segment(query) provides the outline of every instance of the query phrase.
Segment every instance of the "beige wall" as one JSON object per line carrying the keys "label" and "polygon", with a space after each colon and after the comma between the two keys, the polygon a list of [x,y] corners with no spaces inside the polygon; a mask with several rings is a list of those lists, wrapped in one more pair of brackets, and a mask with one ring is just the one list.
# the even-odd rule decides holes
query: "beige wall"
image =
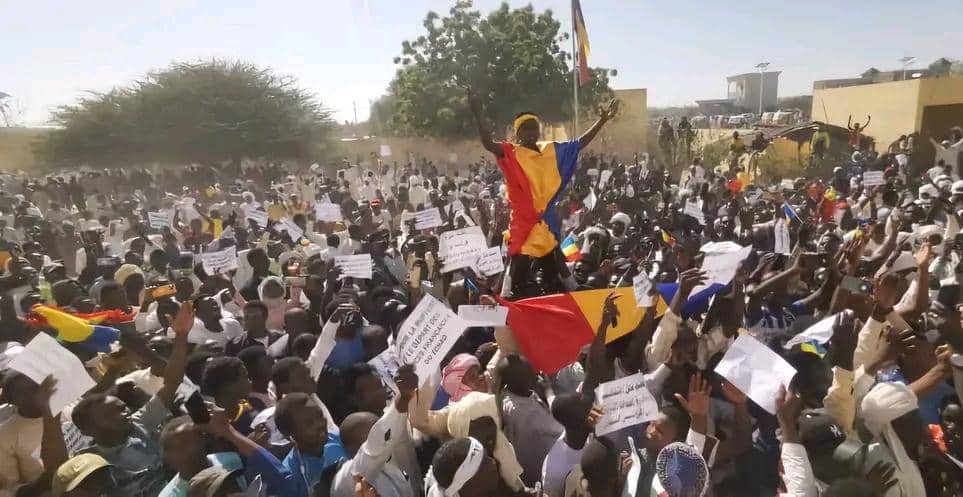
{"label": "beige wall", "polygon": [[814,90],[812,112],[813,119],[845,127],[851,114],[854,121],[864,124],[868,115],[873,117],[866,134],[876,139],[877,149],[884,149],[899,136],[916,130],[922,113],[919,103],[920,87],[923,80],[912,80],[837,88]]}
{"label": "beige wall", "polygon": [[873,119],[866,133],[876,139],[878,149],[884,148],[901,135],[920,130],[925,106],[963,104],[963,76],[942,78],[929,78],[828,89],[814,89],[812,112],[813,119],[825,121],[844,127],[850,114],[854,120],[863,123],[869,114]]}
{"label": "beige wall", "polygon": [[[621,104],[620,111],[614,120],[608,123],[589,149],[591,152],[613,154],[624,160],[632,159],[634,153],[646,153],[646,136],[648,128],[647,99],[647,89],[623,89],[614,91]],[[597,116],[594,112],[581,119],[580,126],[583,131],[595,121]]]}
{"label": "beige wall", "polygon": [[49,132],[41,128],[0,128],[0,170],[32,169],[38,165],[33,152],[33,142]]}

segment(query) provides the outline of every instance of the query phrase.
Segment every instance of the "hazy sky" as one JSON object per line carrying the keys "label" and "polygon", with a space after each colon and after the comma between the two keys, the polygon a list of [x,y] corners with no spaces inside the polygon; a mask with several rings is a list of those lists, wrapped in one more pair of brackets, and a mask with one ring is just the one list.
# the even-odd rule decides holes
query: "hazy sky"
{"label": "hazy sky", "polygon": [[[400,53],[400,42],[423,33],[421,22],[428,9],[446,13],[453,0],[330,0],[257,2],[246,0],[168,0],[153,2],[124,0],[72,2],[39,0],[0,0],[0,91],[12,94],[23,111],[22,120],[33,125],[45,122],[54,106],[71,102],[85,91],[104,91],[174,61],[220,57],[241,58],[295,76],[343,120],[353,119],[352,103],[356,101],[359,120],[366,119],[368,101],[381,95],[396,70],[391,59]],[[648,87],[650,106],[691,104],[695,99],[725,97],[725,76],[750,71],[758,61],[772,61],[771,70],[781,70],[780,96],[809,93],[813,79],[855,76],[869,67],[898,68],[900,56],[914,55],[923,66],[942,56],[963,59],[963,30],[958,29],[963,10],[961,0],[925,0],[915,3],[902,0],[715,1],[709,0],[581,0],[592,46],[591,65],[618,69],[614,88]],[[569,0],[511,1],[513,7],[533,3],[539,10],[551,8],[569,29]],[[487,13],[501,3],[496,0],[476,0],[476,6]]]}

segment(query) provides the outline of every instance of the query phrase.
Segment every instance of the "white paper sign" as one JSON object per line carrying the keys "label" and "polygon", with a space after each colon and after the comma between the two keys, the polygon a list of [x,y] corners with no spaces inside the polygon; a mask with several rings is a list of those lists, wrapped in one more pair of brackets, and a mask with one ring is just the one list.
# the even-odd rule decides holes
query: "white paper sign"
{"label": "white paper sign", "polygon": [[389,157],[392,155],[392,151],[390,145],[385,144],[381,144],[383,145],[380,145],[380,154],[378,154],[382,157]]}
{"label": "white paper sign", "polygon": [[650,295],[653,284],[646,274],[643,272],[633,278],[633,286],[637,307],[651,307],[654,303],[654,296]]}
{"label": "white paper sign", "polygon": [[475,266],[476,273],[486,276],[493,276],[502,273],[505,269],[502,255],[500,247],[490,247],[481,252]]}
{"label": "white paper sign", "polygon": [[39,385],[47,376],[52,375],[57,381],[56,389],[50,399],[50,411],[55,414],[59,413],[67,406],[78,399],[96,385],[87,372],[82,362],[72,353],[58,344],[55,339],[44,333],[39,333],[24,347],[23,351],[11,360],[8,367],[25,375]]}
{"label": "white paper sign", "polygon": [[788,255],[791,254],[791,240],[787,224],[785,220],[781,218],[777,218],[774,225],[774,252],[778,254],[784,254]]}
{"label": "white paper sign", "polygon": [[621,429],[656,419],[659,415],[658,403],[646,387],[643,373],[637,373],[621,379],[600,384],[596,389],[596,402],[602,407],[604,414],[599,420],[595,427],[596,436],[603,436]]}
{"label": "white paper sign", "polygon": [[459,305],[457,314],[472,326],[505,326],[508,312],[508,308],[501,306],[479,305]]}
{"label": "white paper sign", "polygon": [[266,211],[254,209],[250,209],[246,215],[246,219],[253,220],[256,224],[262,228],[266,228],[268,221],[268,216]]}
{"label": "white paper sign", "polygon": [[862,181],[863,186],[868,187],[877,186],[885,184],[884,171],[864,171]]}
{"label": "white paper sign", "polygon": [[304,232],[294,221],[289,218],[282,218],[275,226],[275,230],[279,232],[286,231],[293,241],[296,242],[303,237]]}
{"label": "white paper sign", "polygon": [[414,214],[415,220],[415,229],[428,229],[442,226],[443,222],[439,210],[434,207],[417,212]]}
{"label": "white paper sign", "polygon": [[780,184],[781,190],[791,190],[789,191],[795,190],[795,184],[793,180],[791,179],[783,179]]}
{"label": "white paper sign", "polygon": [[437,371],[441,362],[467,327],[468,324],[435,298],[425,294],[419,303],[399,329],[396,341],[399,364],[412,364],[421,384]]}
{"label": "white paper sign", "polygon": [[747,258],[752,249],[751,246],[743,247],[733,242],[711,242],[706,244],[699,250],[705,254],[702,266],[706,276],[706,282],[702,285],[698,286],[692,291],[693,295],[716,283],[724,285],[728,284],[734,277],[740,263]]}
{"label": "white paper sign", "polygon": [[781,385],[787,387],[797,371],[779,355],[748,334],[741,334],[734,342],[714,370],[733,385],[738,388],[757,404],[771,414],[775,414],[775,399]]}
{"label": "white paper sign", "polygon": [[590,193],[583,199],[583,204],[589,211],[594,210],[595,206],[597,202],[597,197],[594,191],[594,189],[590,189]]}
{"label": "white paper sign", "polygon": [[396,395],[399,393],[394,381],[394,378],[400,368],[396,349],[392,347],[388,348],[372,359],[368,362],[375,370],[385,385]]}
{"label": "white paper sign", "polygon": [[339,222],[344,220],[340,205],[332,203],[317,203],[315,206],[315,212],[317,221],[326,222]]}
{"label": "white paper sign", "polygon": [[683,214],[690,216],[696,219],[701,225],[705,224],[704,214],[702,209],[702,205],[701,201],[697,200],[693,202],[686,200],[684,207]]}
{"label": "white paper sign", "polygon": [[235,247],[229,247],[226,249],[215,252],[207,252],[200,254],[201,261],[205,272],[211,275],[217,273],[224,273],[238,268],[238,262]]}
{"label": "white paper sign", "polygon": [[611,170],[604,170],[600,172],[599,181],[599,187],[604,188],[607,184],[612,175],[613,174]]}
{"label": "white paper sign", "polygon": [[832,337],[837,314],[833,314],[819,321],[800,333],[793,337],[784,345],[784,349],[789,350],[795,345],[813,341],[822,344],[827,343]]}
{"label": "white paper sign", "polygon": [[166,211],[160,211],[156,212],[148,212],[149,227],[156,229],[159,229],[170,226],[172,221],[170,212]]}
{"label": "white paper sign", "polygon": [[362,279],[371,279],[372,275],[373,267],[372,259],[370,254],[356,254],[358,255],[339,256],[335,257],[335,266],[341,269],[341,278],[348,277]]}
{"label": "white paper sign", "polygon": [[447,273],[459,269],[474,266],[484,251],[488,248],[484,234],[480,227],[473,226],[466,228],[445,232],[439,235],[439,257],[444,261],[442,272]]}

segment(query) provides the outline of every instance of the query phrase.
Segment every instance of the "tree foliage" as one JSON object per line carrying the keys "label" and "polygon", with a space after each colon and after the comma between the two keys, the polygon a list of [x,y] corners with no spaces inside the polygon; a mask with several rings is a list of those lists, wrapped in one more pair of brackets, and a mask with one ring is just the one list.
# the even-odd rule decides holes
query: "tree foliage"
{"label": "tree foliage", "polygon": [[[465,87],[469,85],[490,98],[486,110],[490,119],[499,125],[507,124],[520,111],[534,111],[551,123],[571,119],[572,89],[571,55],[561,48],[570,35],[559,33],[560,23],[549,9],[538,14],[531,5],[511,10],[506,2],[486,17],[472,7],[471,0],[457,0],[446,18],[430,11],[423,22],[426,34],[402,43],[402,54],[394,60],[400,66],[386,96],[374,105],[373,119],[382,121],[376,126],[388,133],[403,135],[470,136],[475,128],[466,100]],[[593,109],[611,94],[607,77],[615,72],[596,68],[591,83],[579,89],[580,106]]]}
{"label": "tree foliage", "polygon": [[201,63],[176,63],[164,70],[151,73],[144,79],[106,93],[94,93],[74,104],[60,107],[54,114],[53,121],[59,128],[50,135],[43,148],[48,160],[56,164],[77,164],[118,165],[158,161],[214,163],[239,160],[244,157],[264,157],[272,159],[310,159],[316,156],[330,126],[329,114],[311,94],[298,87],[295,80],[243,62],[214,60]]}

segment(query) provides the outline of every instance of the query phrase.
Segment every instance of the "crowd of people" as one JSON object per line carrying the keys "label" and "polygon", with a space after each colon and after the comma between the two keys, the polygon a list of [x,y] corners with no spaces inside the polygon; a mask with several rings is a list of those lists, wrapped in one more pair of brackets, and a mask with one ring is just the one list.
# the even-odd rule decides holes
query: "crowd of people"
{"label": "crowd of people", "polygon": [[[831,178],[768,178],[696,163],[679,178],[647,156],[626,164],[586,147],[618,108],[612,103],[583,137],[567,143],[541,143],[539,117],[524,112],[513,122],[513,142],[494,142],[483,119],[477,119],[484,146],[494,157],[448,173],[429,163],[347,165],[328,175],[320,167],[190,167],[150,171],[138,168],[0,176],[0,496],[278,497],[713,496],[950,496],[963,494],[963,415],[953,353],[963,351],[959,288],[963,183],[950,167],[906,175],[892,153],[840,166]],[[465,305],[500,306],[593,291],[609,296],[582,317],[594,330],[575,354],[552,358],[557,370],[536,367],[534,358],[553,354],[558,328],[514,329],[512,314],[502,326],[467,326],[432,375],[416,374],[416,363],[382,368],[409,316],[423,299],[436,299],[455,312]],[[729,352],[757,343],[791,367],[791,382],[748,386],[716,370]],[[644,420],[599,435],[608,410],[598,389],[638,373],[655,407]],[[505,270],[492,273],[470,266],[451,270],[439,242],[445,231],[479,227],[489,247],[501,247]],[[58,398],[80,380],[53,361],[18,362],[51,336],[87,374],[92,387],[70,399]],[[628,319],[622,289],[631,287],[644,316],[620,337],[609,336]],[[347,273],[344,256],[370,254],[370,277]],[[746,251],[723,268],[708,253],[723,246]],[[744,374],[768,365],[748,360]]]}

